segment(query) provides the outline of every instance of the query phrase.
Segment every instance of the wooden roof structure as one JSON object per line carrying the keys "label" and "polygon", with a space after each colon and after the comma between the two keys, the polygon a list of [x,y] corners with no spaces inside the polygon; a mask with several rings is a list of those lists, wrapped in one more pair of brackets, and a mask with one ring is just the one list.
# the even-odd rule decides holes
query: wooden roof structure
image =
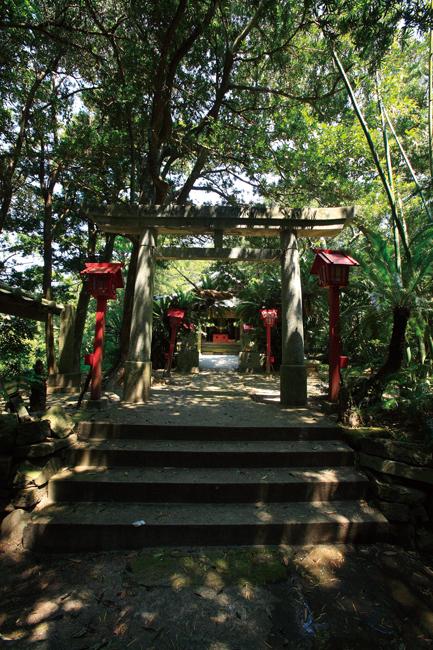
{"label": "wooden roof structure", "polygon": [[17,316],[34,320],[45,322],[48,313],[53,313],[59,315],[65,307],[61,304],[41,298],[36,298],[32,295],[19,289],[10,287],[0,281],[0,313]]}

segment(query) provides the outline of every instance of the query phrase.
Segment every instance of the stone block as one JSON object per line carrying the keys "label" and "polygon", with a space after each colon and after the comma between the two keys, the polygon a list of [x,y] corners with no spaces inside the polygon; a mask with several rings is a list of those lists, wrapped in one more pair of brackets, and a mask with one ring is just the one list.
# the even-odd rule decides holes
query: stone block
{"label": "stone block", "polygon": [[393,503],[379,500],[377,503],[379,508],[388,520],[392,522],[410,522],[410,510],[408,506],[400,503]]}
{"label": "stone block", "polygon": [[100,411],[104,410],[108,408],[110,404],[109,399],[104,396],[99,399],[89,399],[84,402],[83,408],[93,411]]}
{"label": "stone block", "polygon": [[20,422],[18,426],[16,438],[16,446],[25,446],[40,442],[46,439],[51,433],[50,427],[49,423],[41,420],[33,420],[35,421]]}
{"label": "stone block", "polygon": [[385,482],[381,481],[375,477],[373,480],[375,485],[377,495],[381,500],[406,504],[411,505],[421,504],[425,501],[426,497],[424,492],[415,488],[405,486],[390,482]]}
{"label": "stone block", "polygon": [[41,501],[47,494],[47,486],[40,487],[33,487],[25,488],[16,493],[16,494],[12,499],[12,503],[15,508],[27,509],[31,509]]}
{"label": "stone block", "polygon": [[23,509],[16,509],[6,516],[1,523],[0,530],[1,538],[5,541],[19,544],[21,543],[24,529],[28,523],[31,515]]}
{"label": "stone block", "polygon": [[16,442],[16,437],[18,426],[18,417],[14,414],[2,414],[0,417],[0,452],[9,451],[15,446]]}
{"label": "stone block", "polygon": [[24,463],[18,467],[13,483],[15,487],[28,487],[35,485],[38,487],[45,485],[51,477],[61,469],[62,465],[62,461],[58,457],[53,457],[47,462],[39,466],[28,462]]}
{"label": "stone block", "polygon": [[400,442],[387,439],[379,438],[374,439],[370,438],[363,438],[361,441],[361,451],[368,454],[417,466],[428,466],[432,464],[432,453],[427,451],[420,446],[412,443]]}
{"label": "stone block", "polygon": [[50,407],[42,417],[42,421],[48,421],[53,436],[57,438],[65,438],[71,433],[75,425],[74,421],[59,404],[54,406]]}
{"label": "stone block", "polygon": [[27,446],[16,447],[14,451],[14,457],[19,458],[40,458],[52,455],[61,450],[70,447],[72,443],[73,435],[66,438],[58,439],[51,439],[38,443]]}
{"label": "stone block", "polygon": [[16,473],[13,482],[14,487],[24,487],[34,485],[34,479],[40,474],[41,470],[39,467],[35,466],[28,462],[20,464],[16,469]]}
{"label": "stone block", "polygon": [[364,453],[359,453],[359,462],[360,466],[369,468],[381,473],[396,476],[415,481],[428,484],[433,486],[433,468],[421,467],[416,467],[399,462],[369,455]]}
{"label": "stone block", "polygon": [[59,472],[63,465],[62,461],[58,457],[53,457],[41,468],[41,472],[35,477],[34,482],[36,486],[40,487],[46,484],[50,479],[54,475]]}

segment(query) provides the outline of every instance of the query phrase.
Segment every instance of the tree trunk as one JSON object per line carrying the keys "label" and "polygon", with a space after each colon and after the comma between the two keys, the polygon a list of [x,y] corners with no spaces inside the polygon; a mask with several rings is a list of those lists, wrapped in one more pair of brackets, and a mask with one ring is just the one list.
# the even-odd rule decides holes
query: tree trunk
{"label": "tree trunk", "polygon": [[[84,331],[90,297],[86,284],[83,282],[79,295],[77,305],[74,331],[73,354],[73,372],[79,372],[81,365],[81,350]],[[97,239],[97,231],[94,225],[90,223],[88,225],[88,236],[87,257],[88,261],[95,261],[95,254]]]}
{"label": "tree trunk", "polygon": [[120,340],[119,363],[122,364],[126,361],[128,355],[130,334],[134,298],[135,282],[137,270],[137,264],[139,248],[138,239],[133,242],[128,270],[126,286],[124,296],[124,302],[121,329]]}
{"label": "tree trunk", "polygon": [[[43,258],[44,262],[42,287],[43,291],[43,297],[48,300],[52,300],[52,200],[52,191],[46,191],[44,198],[44,215],[43,238]],[[52,313],[48,312],[45,324],[45,337],[46,349],[47,371],[49,375],[57,372],[57,367],[55,354],[54,333],[54,318]]]}
{"label": "tree trunk", "polygon": [[406,330],[411,310],[407,307],[395,306],[393,312],[393,326],[391,338],[389,346],[387,359],[383,365],[369,381],[370,385],[378,383],[385,385],[389,376],[399,371],[401,368],[404,356]]}

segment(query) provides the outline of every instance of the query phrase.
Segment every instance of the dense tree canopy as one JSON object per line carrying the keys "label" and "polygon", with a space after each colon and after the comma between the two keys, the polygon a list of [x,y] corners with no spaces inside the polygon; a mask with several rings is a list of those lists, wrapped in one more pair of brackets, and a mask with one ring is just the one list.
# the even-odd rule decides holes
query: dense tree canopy
{"label": "dense tree canopy", "polygon": [[[363,341],[371,333],[383,360],[399,308],[409,309],[407,334],[417,363],[432,363],[431,274],[432,172],[431,13],[428,1],[402,0],[295,2],[276,0],[201,0],[125,1],[9,0],[0,7],[0,231],[0,276],[12,284],[61,300],[75,301],[78,308],[75,355],[78,363],[89,300],[76,275],[86,260],[115,258],[130,263],[123,313],[116,317],[124,348],[131,305],[137,243],[102,235],[82,214],[83,205],[119,202],[164,203],[204,200],[235,204],[247,200],[295,206],[357,204],[358,219],[332,246],[346,246],[364,261],[347,308],[352,315],[354,350],[360,361],[371,364],[373,354]],[[306,325],[316,346],[324,346],[323,303],[308,278],[309,250],[315,242],[306,241],[304,245]],[[49,370],[55,370],[53,322],[48,321],[45,332]],[[399,355],[408,354],[402,338]],[[373,314],[380,314],[380,332]]]}

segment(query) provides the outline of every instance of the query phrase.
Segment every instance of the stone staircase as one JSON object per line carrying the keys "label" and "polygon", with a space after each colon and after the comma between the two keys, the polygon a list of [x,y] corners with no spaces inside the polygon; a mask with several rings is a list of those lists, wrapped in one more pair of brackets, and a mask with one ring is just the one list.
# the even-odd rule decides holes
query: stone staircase
{"label": "stone staircase", "polygon": [[354,451],[339,439],[338,429],[330,427],[249,428],[187,427],[119,424],[89,422],[80,424],[79,441],[72,452],[70,468],[55,475],[49,483],[49,503],[34,514],[23,535],[26,548],[60,552],[132,549],[148,546],[173,545],[297,544],[384,541],[388,536],[388,523],[382,514],[365,504],[369,484],[367,478],[353,467]]}
{"label": "stone staircase", "polygon": [[217,343],[209,342],[203,342],[201,348],[201,355],[237,355],[240,353],[241,349],[240,343],[234,342],[221,342]]}

